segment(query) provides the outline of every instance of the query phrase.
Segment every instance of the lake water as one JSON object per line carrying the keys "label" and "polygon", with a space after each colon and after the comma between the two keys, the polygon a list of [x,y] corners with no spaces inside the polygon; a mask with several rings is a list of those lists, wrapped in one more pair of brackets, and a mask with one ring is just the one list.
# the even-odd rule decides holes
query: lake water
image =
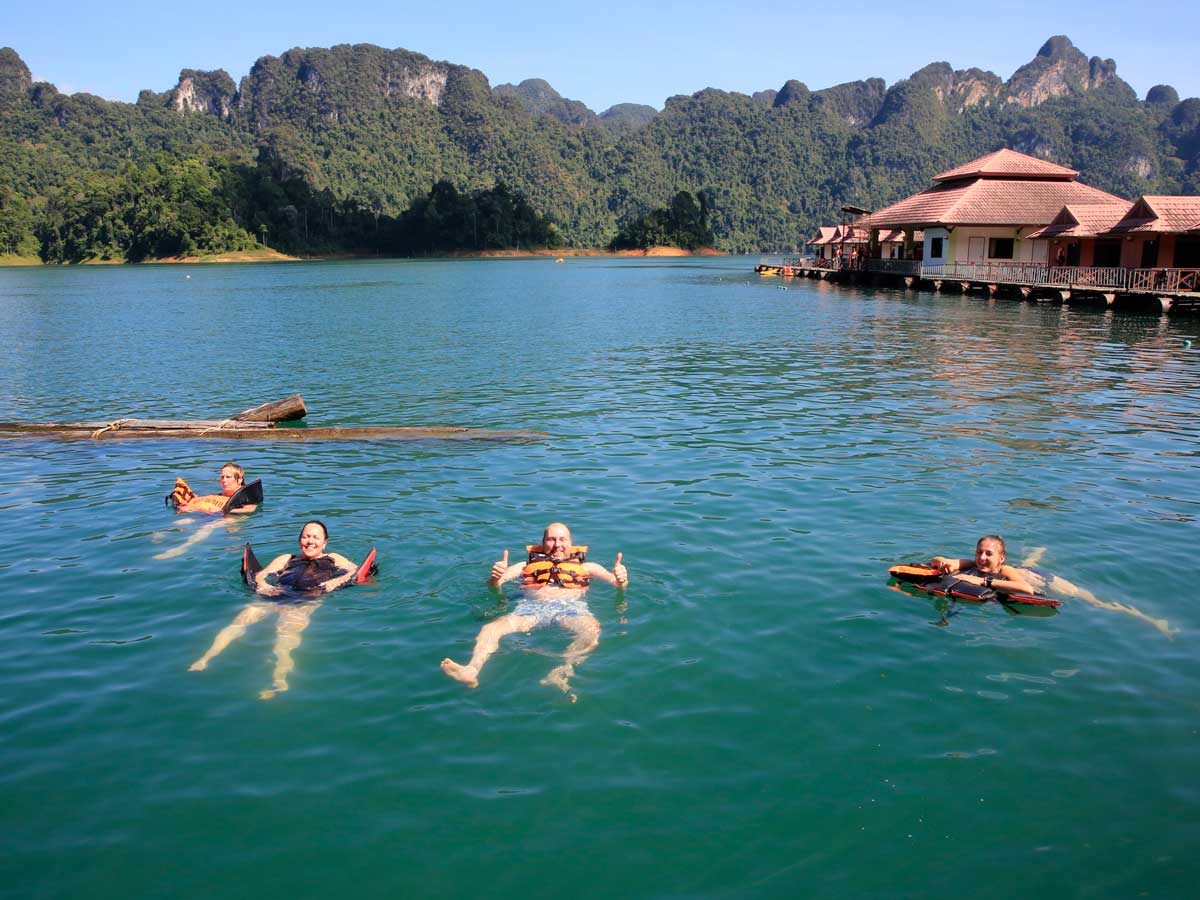
{"label": "lake water", "polygon": [[[418,425],[540,429],[538,443],[281,442],[0,440],[0,842],[0,895],[24,898],[295,898],[1192,897],[1200,874],[1200,613],[1196,601],[1200,450],[1200,352],[1200,321],[1001,301],[758,279],[751,259],[387,262],[0,270],[0,421],[216,418],[299,391],[314,425]],[[442,657],[467,660],[478,628],[513,605],[488,592],[483,580],[506,547],[515,555],[560,518],[606,567],[622,551],[632,583],[623,597],[602,583],[589,592],[604,634],[565,694],[540,682],[568,641],[554,626],[506,639],[471,691],[439,671]],[[307,516],[329,524],[330,548],[356,559],[377,546],[381,571],[374,583],[331,594],[303,633],[288,691],[269,700],[276,618],[256,623],[201,673],[187,668],[249,600],[237,568],[246,540],[263,560],[290,551]],[[1005,534],[1013,563],[1041,550],[1041,567],[1178,630],[1170,639],[1146,619],[1073,600],[1051,615],[1018,615],[996,604],[950,607],[888,586],[887,566],[944,551],[965,555],[984,532]],[[214,526],[162,506],[177,474],[208,491],[230,458],[264,481],[267,502],[253,515]]]}

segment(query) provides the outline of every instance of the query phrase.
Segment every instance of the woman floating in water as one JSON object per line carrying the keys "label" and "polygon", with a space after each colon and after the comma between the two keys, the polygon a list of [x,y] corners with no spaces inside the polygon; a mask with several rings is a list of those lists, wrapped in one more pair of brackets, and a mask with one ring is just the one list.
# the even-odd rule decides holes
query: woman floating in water
{"label": "woman floating in water", "polygon": [[974,560],[936,556],[930,562],[930,566],[945,574],[954,574],[963,580],[999,590],[1027,591],[1042,595],[1079,599],[1098,608],[1125,613],[1149,623],[1169,639],[1179,630],[1172,629],[1166,619],[1156,619],[1127,604],[1102,601],[1090,592],[1056,575],[1040,572],[1035,569],[1045,552],[1045,548],[1037,548],[1022,563],[1019,568],[1006,565],[1006,544],[999,535],[986,535],[977,542]]}
{"label": "woman floating in water", "polygon": [[282,554],[261,570],[243,572],[260,597],[251,602],[216,637],[211,647],[190,667],[189,671],[201,671],[232,642],[244,634],[247,627],[274,613],[278,614],[274,652],[276,661],[272,688],[261,692],[260,699],[271,699],[278,693],[288,690],[287,676],[295,669],[291,653],[301,645],[301,633],[306,629],[324,594],[348,583],[356,577],[359,567],[341,554],[325,552],[329,534],[320,520],[311,520],[303,526],[299,539],[300,553],[296,555]]}

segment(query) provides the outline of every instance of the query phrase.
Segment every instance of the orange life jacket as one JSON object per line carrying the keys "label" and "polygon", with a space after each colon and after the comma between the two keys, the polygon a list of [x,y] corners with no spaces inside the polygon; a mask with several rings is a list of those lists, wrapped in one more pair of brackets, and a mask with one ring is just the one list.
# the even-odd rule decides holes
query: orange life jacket
{"label": "orange life jacket", "polygon": [[589,587],[591,577],[583,565],[586,561],[587,546],[572,546],[567,557],[560,561],[554,561],[547,555],[541,545],[527,545],[528,561],[522,571],[522,587],[535,587],[552,586],[581,589]]}
{"label": "orange life jacket", "polygon": [[222,494],[204,495],[197,495],[189,486],[183,478],[177,477],[173,492],[168,497],[168,501],[178,509],[184,506],[189,506],[189,511],[207,513],[222,513],[229,498]]}

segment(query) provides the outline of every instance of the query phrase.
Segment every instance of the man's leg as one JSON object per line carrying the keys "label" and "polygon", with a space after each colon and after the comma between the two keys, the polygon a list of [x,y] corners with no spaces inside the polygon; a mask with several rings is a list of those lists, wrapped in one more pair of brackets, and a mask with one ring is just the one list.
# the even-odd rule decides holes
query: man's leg
{"label": "man's leg", "polygon": [[463,683],[472,688],[477,687],[479,672],[490,657],[498,648],[500,640],[506,635],[517,632],[527,633],[537,624],[537,616],[522,616],[508,614],[484,625],[477,636],[474,651],[468,664],[460,665],[445,657],[441,663],[442,669],[448,676]]}
{"label": "man's leg", "polygon": [[599,621],[591,614],[564,618],[559,624],[576,635],[564,653],[564,663],[550,671],[540,683],[559,687],[565,693],[570,693],[569,678],[574,675],[574,666],[584,660],[598,645],[601,629]]}

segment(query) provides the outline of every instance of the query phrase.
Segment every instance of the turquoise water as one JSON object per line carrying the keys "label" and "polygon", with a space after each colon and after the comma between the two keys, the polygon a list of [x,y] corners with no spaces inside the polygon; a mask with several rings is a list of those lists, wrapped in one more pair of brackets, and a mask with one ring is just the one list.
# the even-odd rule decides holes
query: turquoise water
{"label": "turquoise water", "polygon": [[[628,261],[578,259],[0,270],[0,420],[219,417],[298,390],[314,423],[540,428],[550,436],[534,444],[0,441],[0,797],[0,891],[12,897],[961,897],[1190,897],[1200,873],[1200,613],[1196,605],[1200,376],[1200,321],[1039,305],[757,280],[750,259]],[[632,581],[624,597],[602,584],[589,593],[604,634],[572,682],[577,702],[540,682],[568,641],[556,628],[508,638],[471,691],[439,671],[443,656],[465,661],[480,625],[510,608],[482,584],[493,560],[532,541],[557,518],[607,567],[621,551]],[[275,618],[257,623],[201,673],[186,670],[248,601],[236,567],[248,539],[262,559],[292,550],[302,520],[313,514],[330,525],[330,548],[356,559],[376,545],[382,570],[375,583],[330,595],[303,634],[288,692],[260,701],[271,680]],[[1170,640],[1145,619],[1072,600],[1052,615],[1016,615],[996,605],[941,608],[930,598],[890,589],[886,566],[943,551],[969,554],[976,536],[1004,533],[1014,562],[1044,547],[1040,566],[1179,630]],[[204,533],[197,517],[178,519],[161,505],[177,474],[208,491],[228,458],[263,480],[268,500],[259,512]]]}

